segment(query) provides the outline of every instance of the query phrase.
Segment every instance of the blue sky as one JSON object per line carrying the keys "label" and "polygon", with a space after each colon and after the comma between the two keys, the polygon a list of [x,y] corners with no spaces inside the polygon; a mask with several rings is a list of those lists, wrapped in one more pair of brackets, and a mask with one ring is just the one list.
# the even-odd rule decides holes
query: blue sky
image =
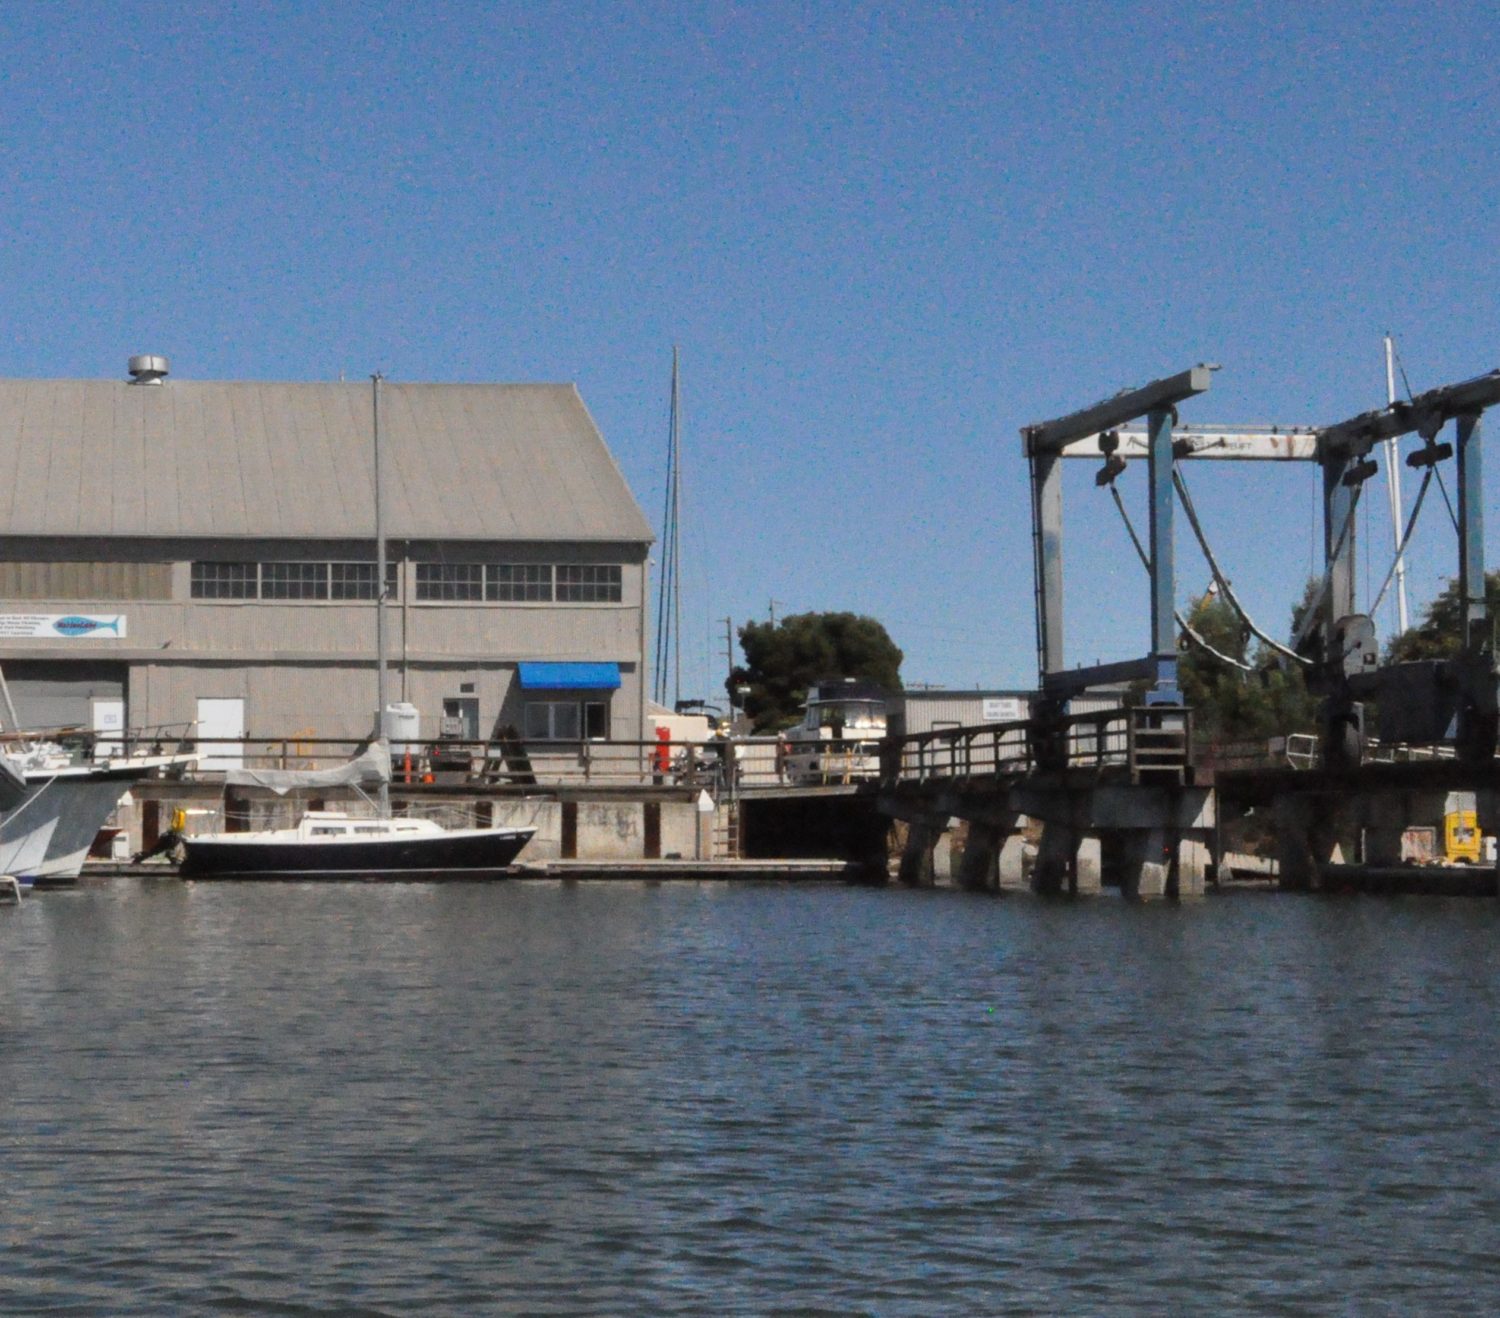
{"label": "blue sky", "polygon": [[[1385,401],[1380,335],[1391,328],[1417,391],[1499,366],[1500,38],[1481,3],[852,5],[46,4],[0,3],[8,76],[0,90],[5,328],[0,375],[115,377],[129,352],[164,351],[187,378],[319,379],[382,370],[401,380],[576,380],[648,516],[660,519],[671,344],[683,353],[685,695],[704,694],[722,680],[724,619],[845,608],[881,618],[906,654],[906,680],[960,686],[1029,685],[1035,675],[1028,504],[1018,428],[1205,359],[1223,364],[1210,394],[1183,407],[1184,421],[1327,423]],[[1253,614],[1279,633],[1312,565],[1314,472],[1226,464],[1188,473],[1223,562]],[[1081,463],[1066,489],[1069,661],[1127,658],[1147,648],[1146,585],[1116,516]],[[1425,508],[1410,577],[1414,609],[1455,569],[1453,530],[1435,495]],[[1363,577],[1377,587],[1390,557],[1382,489],[1375,488]],[[1209,577],[1182,527],[1179,593],[1197,593]],[[1143,475],[1132,471],[1123,488],[1143,511]]]}

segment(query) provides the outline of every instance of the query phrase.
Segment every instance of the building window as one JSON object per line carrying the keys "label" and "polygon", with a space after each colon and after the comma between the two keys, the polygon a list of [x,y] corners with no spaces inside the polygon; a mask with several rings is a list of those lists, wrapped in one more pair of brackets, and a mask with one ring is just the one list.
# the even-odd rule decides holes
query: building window
{"label": "building window", "polygon": [[[336,600],[359,600],[372,601],[376,598],[377,564],[364,562],[342,563],[336,562],[328,565],[330,574],[330,598]],[[398,564],[387,561],[386,598],[395,598],[398,593]]]}
{"label": "building window", "polygon": [[578,702],[566,701],[531,701],[525,705],[525,738],[529,741],[580,741],[580,716],[581,708]]}
{"label": "building window", "polygon": [[560,601],[586,603],[599,602],[620,602],[622,598],[622,568],[618,565],[558,565],[557,570],[556,598]]}
{"label": "building window", "polygon": [[416,596],[417,600],[442,601],[478,601],[484,599],[484,567],[480,564],[419,563],[417,567]]}
{"label": "building window", "polygon": [[[194,562],[191,569],[191,597],[203,599],[278,600],[374,600],[377,569],[374,563],[338,563],[299,561],[270,561],[258,563]],[[398,563],[387,562],[387,597],[396,598],[399,575]]]}
{"label": "building window", "polygon": [[510,602],[515,601],[550,601],[553,597],[552,566],[544,564],[497,564],[486,567],[486,598],[492,601]]}
{"label": "building window", "polygon": [[525,705],[524,734],[527,741],[560,741],[607,740],[609,735],[608,703],[601,701],[530,701]]}
{"label": "building window", "polygon": [[259,567],[258,563],[228,562],[196,562],[192,564],[191,581],[191,594],[193,598],[216,599],[253,599],[258,597]]}
{"label": "building window", "polygon": [[269,562],[261,564],[261,598],[286,600],[329,599],[329,565],[325,563],[301,562]]}

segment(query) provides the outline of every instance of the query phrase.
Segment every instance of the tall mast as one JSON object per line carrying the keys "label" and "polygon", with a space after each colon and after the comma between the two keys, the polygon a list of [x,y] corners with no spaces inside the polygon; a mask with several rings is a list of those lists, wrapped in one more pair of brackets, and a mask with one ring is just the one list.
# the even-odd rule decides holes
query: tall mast
{"label": "tall mast", "polygon": [[672,598],[673,628],[673,708],[681,699],[681,633],[680,523],[681,454],[680,449],[680,396],[677,346],[674,344],[671,407],[671,443],[674,451],[673,466],[672,511],[673,549]]}
{"label": "tall mast", "polygon": [[681,608],[679,570],[680,458],[679,414],[680,410],[678,348],[673,345],[666,480],[662,525],[662,556],[658,580],[656,639],[654,671],[654,697],[659,704],[667,705],[669,662],[672,669],[672,707],[680,700],[681,646]]}
{"label": "tall mast", "polygon": [[[371,375],[372,389],[372,431],[376,556],[377,576],[375,586],[376,618],[376,713],[374,738],[382,744],[386,744],[387,675],[386,670],[386,571],[387,550],[384,528],[380,422],[380,407],[382,374],[377,371]],[[382,818],[390,815],[388,783],[381,781],[378,802]]]}
{"label": "tall mast", "polygon": [[[1397,554],[1395,566],[1396,603],[1399,635],[1408,631],[1408,605],[1406,587],[1404,554],[1400,553],[1403,532],[1402,521],[1402,500],[1400,484],[1400,470],[1397,439],[1391,438],[1384,441],[1388,493],[1394,543]],[[1396,400],[1394,366],[1394,348],[1392,335],[1388,331],[1384,338],[1386,375],[1387,405],[1392,406]]]}

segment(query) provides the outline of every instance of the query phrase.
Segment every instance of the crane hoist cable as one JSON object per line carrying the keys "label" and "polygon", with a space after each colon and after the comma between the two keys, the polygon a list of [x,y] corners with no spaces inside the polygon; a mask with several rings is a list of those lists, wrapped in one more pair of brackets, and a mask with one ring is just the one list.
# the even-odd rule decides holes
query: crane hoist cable
{"label": "crane hoist cable", "polygon": [[1416,523],[1426,493],[1437,469],[1435,465],[1427,468],[1404,531],[1396,550],[1390,567],[1374,600],[1370,606],[1369,612],[1373,615],[1379,607],[1392,581],[1405,553]]}
{"label": "crane hoist cable", "polygon": [[1174,466],[1173,473],[1174,484],[1181,498],[1183,507],[1221,594],[1251,633],[1273,650],[1294,661],[1310,667],[1315,662],[1299,654],[1293,649],[1276,640],[1256,625],[1236,597],[1228,580],[1222,571],[1204,533],[1185,482],[1180,472]]}
{"label": "crane hoist cable", "polygon": [[[1247,673],[1255,671],[1254,665],[1227,654],[1217,649],[1195,630],[1181,612],[1174,610],[1174,618],[1182,632],[1195,644],[1216,659]],[[1151,563],[1132,523],[1116,486],[1111,479],[1109,486],[1112,496],[1142,565],[1149,574],[1151,570]]]}
{"label": "crane hoist cable", "polygon": [[1360,501],[1361,485],[1356,485],[1344,523],[1335,541],[1332,553],[1327,556],[1329,565],[1325,570],[1316,591],[1308,601],[1302,621],[1295,634],[1292,643],[1294,648],[1300,647],[1310,634],[1319,621],[1322,609],[1332,582],[1332,563],[1338,559],[1354,522],[1354,517]]}

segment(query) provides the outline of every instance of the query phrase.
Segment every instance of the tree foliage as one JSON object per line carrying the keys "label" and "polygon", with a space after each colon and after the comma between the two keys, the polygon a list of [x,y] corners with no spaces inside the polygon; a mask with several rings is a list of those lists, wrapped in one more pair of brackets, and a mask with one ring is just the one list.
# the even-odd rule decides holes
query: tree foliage
{"label": "tree foliage", "polygon": [[[1461,644],[1461,607],[1458,578],[1450,578],[1444,589],[1427,607],[1420,621],[1393,641],[1387,658],[1393,662],[1452,657],[1458,654]],[[1486,609],[1491,618],[1500,617],[1500,571],[1486,573],[1485,584]]]}
{"label": "tree foliage", "polygon": [[1213,649],[1229,658],[1252,665],[1248,672],[1209,653],[1184,637],[1179,665],[1179,680],[1185,702],[1194,709],[1196,734],[1203,740],[1216,743],[1256,740],[1313,730],[1316,725],[1317,700],[1309,693],[1300,667],[1282,660],[1267,647],[1261,645],[1247,661],[1249,633],[1232,607],[1211,595],[1198,600],[1188,619],[1192,627]]}
{"label": "tree foliage", "polygon": [[751,622],[738,630],[746,665],[733,669],[728,686],[749,685],[750,691],[743,704],[756,732],[775,732],[796,722],[810,686],[822,680],[844,677],[867,679],[892,692],[901,688],[899,671],[903,656],[880,621],[848,612],[792,614],[776,624]]}

